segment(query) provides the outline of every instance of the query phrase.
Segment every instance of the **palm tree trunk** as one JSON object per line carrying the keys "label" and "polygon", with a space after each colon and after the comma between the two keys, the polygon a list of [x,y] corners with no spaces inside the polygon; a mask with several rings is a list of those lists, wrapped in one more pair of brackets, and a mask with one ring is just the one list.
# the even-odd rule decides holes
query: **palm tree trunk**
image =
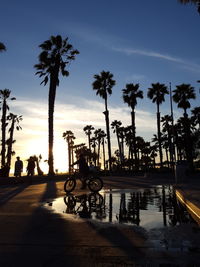
{"label": "palm tree trunk", "polygon": [[68,140],[68,161],[69,169],[68,167],[69,173],[70,175],[71,172],[71,167],[72,169],[71,164],[71,151],[70,140]]}
{"label": "palm tree trunk", "polygon": [[133,139],[133,148],[135,160],[135,169],[138,170],[138,161],[137,156],[136,141],[136,134],[135,119],[135,113],[133,109],[131,113],[132,123]]}
{"label": "palm tree trunk", "polygon": [[164,167],[163,166],[163,159],[162,150],[161,137],[160,122],[160,118],[159,105],[157,105],[157,124],[158,138],[159,148],[160,164],[160,168]]}
{"label": "palm tree trunk", "polygon": [[192,143],[190,132],[190,125],[187,113],[186,114],[186,109],[184,112],[184,117],[185,121],[184,126],[185,130],[184,128],[185,134],[185,144],[186,156],[189,166],[190,170],[193,170],[193,160],[192,149],[193,151],[192,146],[193,148]]}
{"label": "palm tree trunk", "polygon": [[111,145],[110,136],[109,121],[109,111],[106,109],[103,113],[105,114],[106,128],[107,134],[108,150],[109,167],[109,170],[111,170],[111,163],[112,165],[111,160]]}
{"label": "palm tree trunk", "polygon": [[6,113],[7,109],[6,106],[6,102],[4,99],[3,103],[2,112],[2,121],[1,119],[2,123],[2,144],[1,159],[1,167],[4,167],[5,166],[5,162],[6,146]]}
{"label": "palm tree trunk", "polygon": [[102,142],[103,150],[103,157],[104,167],[104,171],[106,169],[105,162],[106,162],[105,157],[105,151],[104,138]]}
{"label": "palm tree trunk", "polygon": [[7,153],[7,159],[8,173],[8,177],[9,175],[11,163],[12,151],[12,146],[13,142],[14,130],[15,120],[13,117],[10,129],[10,134],[8,146]]}
{"label": "palm tree trunk", "polygon": [[117,140],[119,151],[119,152],[120,165],[122,165],[123,158],[122,155],[122,146],[120,142],[119,133],[117,126],[116,128],[116,132]]}
{"label": "palm tree trunk", "polygon": [[48,174],[50,175],[54,175],[54,163],[53,152],[53,148],[54,134],[53,136],[54,130],[54,108],[56,92],[56,88],[57,78],[58,76],[51,74],[50,77],[50,81],[49,96],[48,105],[49,103],[48,116],[48,121],[49,139],[49,145],[48,158],[49,170]]}
{"label": "palm tree trunk", "polygon": [[99,166],[100,158],[100,140],[98,140],[98,151],[97,162],[97,166]]}
{"label": "palm tree trunk", "polygon": [[169,162],[168,149],[167,148],[165,149],[166,155],[166,159],[168,168],[170,168]]}

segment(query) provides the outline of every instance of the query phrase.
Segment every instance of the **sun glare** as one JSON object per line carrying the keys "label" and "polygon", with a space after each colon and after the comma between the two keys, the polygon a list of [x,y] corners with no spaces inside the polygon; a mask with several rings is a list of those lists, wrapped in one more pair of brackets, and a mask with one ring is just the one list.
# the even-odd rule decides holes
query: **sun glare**
{"label": "sun glare", "polygon": [[[12,164],[11,173],[15,172],[14,171],[14,163],[16,159],[17,156],[21,156],[20,157],[24,164],[24,176],[26,173],[26,168],[28,163],[27,160],[30,156],[36,155],[37,156],[41,155],[42,157],[39,164],[42,171],[46,174],[48,173],[48,165],[47,161],[48,157],[48,142],[46,138],[36,139],[25,141],[23,145],[26,149],[22,151],[19,147],[17,150],[17,154],[13,157]],[[68,161],[67,150],[67,146],[65,141],[61,139],[61,140],[55,138],[54,145],[54,168],[55,172],[62,173],[64,173],[68,171]],[[35,170],[36,175],[37,174],[37,170]]]}

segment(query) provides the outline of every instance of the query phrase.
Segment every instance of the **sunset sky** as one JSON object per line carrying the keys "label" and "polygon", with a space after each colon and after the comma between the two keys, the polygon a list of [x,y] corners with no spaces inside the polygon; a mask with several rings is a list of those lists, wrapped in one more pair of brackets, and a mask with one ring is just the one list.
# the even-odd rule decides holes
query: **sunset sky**
{"label": "sunset sky", "polygon": [[[28,1],[2,0],[0,11],[0,41],[6,45],[7,51],[0,54],[0,89],[9,88],[12,92],[12,96],[18,99],[9,104],[11,112],[19,115],[23,115],[22,130],[15,135],[16,142],[14,146],[16,156],[20,156],[26,165],[26,159],[33,154],[42,154],[43,160],[47,159],[48,135],[47,113],[48,109],[48,87],[40,85],[41,80],[35,74],[34,66],[38,61],[39,50],[38,45],[53,35],[59,34],[65,37],[69,37],[69,42],[81,52],[69,67],[70,76],[60,80],[60,85],[57,89],[55,112],[55,167],[60,171],[67,171],[67,146],[62,137],[63,131],[72,130],[76,137],[75,143],[88,143],[82,127],[90,124],[97,128],[105,129],[104,110],[104,102],[95,93],[92,89],[93,76],[103,70],[112,72],[117,85],[113,88],[113,93],[108,102],[110,113],[110,123],[115,119],[121,120],[124,126],[131,124],[130,109],[122,102],[122,90],[127,83],[140,83],[140,89],[144,91],[144,100],[139,100],[136,109],[136,120],[137,134],[142,136],[149,142],[156,131],[156,107],[146,96],[148,88],[154,83],[158,82],[167,84],[172,83],[172,90],[181,83],[189,83],[196,88],[197,100],[191,101],[192,107],[199,106],[199,85],[196,80],[200,80],[200,17],[194,5],[180,5],[177,0],[123,0],[84,0],[71,1],[63,0],[43,0]],[[169,96],[161,107],[162,116],[169,113]],[[177,109],[174,103],[175,119],[179,117],[182,111]],[[115,135],[112,136],[113,153],[116,148]]]}

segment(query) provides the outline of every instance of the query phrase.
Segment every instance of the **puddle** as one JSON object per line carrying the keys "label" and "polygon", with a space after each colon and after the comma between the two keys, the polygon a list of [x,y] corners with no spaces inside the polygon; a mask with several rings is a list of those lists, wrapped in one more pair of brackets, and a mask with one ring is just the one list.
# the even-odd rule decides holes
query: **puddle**
{"label": "puddle", "polygon": [[134,226],[134,229],[142,229],[148,234],[147,243],[147,247],[159,250],[184,251],[199,251],[200,229],[198,225],[182,204],[177,198],[174,190],[172,186],[167,185],[135,190],[104,190],[97,194],[93,193],[76,195],[72,194],[61,197],[44,204],[43,206],[52,212],[61,214],[67,219],[79,221],[88,219],[95,223],[99,223],[107,225],[114,225],[118,227],[123,226]]}
{"label": "puddle", "polygon": [[165,226],[176,226],[182,224],[197,224],[184,207],[178,200],[175,194],[172,186],[156,186],[156,187],[134,190],[121,190],[115,189],[102,191],[98,194],[92,193],[75,195],[71,194],[64,197],[57,198],[50,202],[44,204],[44,206],[57,213],[64,213],[70,215],[77,219],[80,218],[88,218],[102,222],[116,223],[140,226],[148,230]]}

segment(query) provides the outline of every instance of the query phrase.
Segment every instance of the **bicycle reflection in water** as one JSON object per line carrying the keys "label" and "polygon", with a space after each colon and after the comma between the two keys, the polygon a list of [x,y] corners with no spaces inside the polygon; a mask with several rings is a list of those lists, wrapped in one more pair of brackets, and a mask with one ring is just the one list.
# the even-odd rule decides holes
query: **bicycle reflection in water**
{"label": "bicycle reflection in water", "polygon": [[64,202],[66,206],[66,213],[71,214],[79,215],[79,217],[84,218],[92,218],[92,212],[96,213],[96,217],[103,217],[104,212],[105,208],[105,205],[103,196],[99,193],[92,193],[88,194],[84,194],[78,195],[67,194],[64,198]]}

